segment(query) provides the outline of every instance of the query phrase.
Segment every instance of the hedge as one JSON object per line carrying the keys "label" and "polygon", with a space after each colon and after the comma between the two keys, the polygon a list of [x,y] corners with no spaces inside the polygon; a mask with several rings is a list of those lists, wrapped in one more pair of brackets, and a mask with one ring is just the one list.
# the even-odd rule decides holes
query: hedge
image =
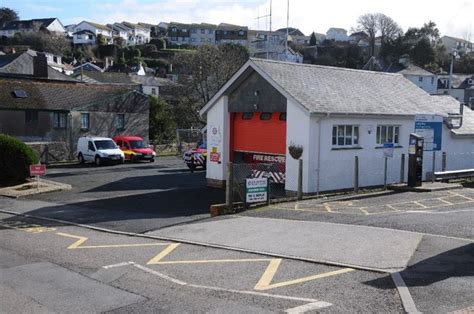
{"label": "hedge", "polygon": [[0,182],[9,183],[15,183],[24,181],[29,175],[29,165],[38,163],[38,159],[33,150],[21,141],[13,137],[4,134],[0,134]]}

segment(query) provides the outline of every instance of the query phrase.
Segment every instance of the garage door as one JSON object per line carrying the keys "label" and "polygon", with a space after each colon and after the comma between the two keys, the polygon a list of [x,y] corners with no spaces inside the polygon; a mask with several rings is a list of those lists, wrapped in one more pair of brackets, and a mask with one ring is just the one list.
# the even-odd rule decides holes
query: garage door
{"label": "garage door", "polygon": [[233,151],[250,152],[256,152],[270,154],[286,155],[286,113],[278,112],[268,113],[270,112],[255,112],[249,113],[234,113],[233,118],[232,141]]}

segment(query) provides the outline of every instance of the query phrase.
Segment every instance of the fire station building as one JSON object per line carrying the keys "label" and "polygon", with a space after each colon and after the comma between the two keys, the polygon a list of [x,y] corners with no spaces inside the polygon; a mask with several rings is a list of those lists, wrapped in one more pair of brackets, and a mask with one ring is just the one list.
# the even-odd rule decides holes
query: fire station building
{"label": "fire station building", "polygon": [[[286,191],[297,191],[298,161],[291,157],[288,150],[290,144],[303,147],[303,192],[308,193],[352,188],[354,183],[354,160],[357,155],[359,162],[359,187],[383,185],[385,175],[384,166],[387,143],[392,145],[387,171],[388,183],[400,182],[401,154],[408,154],[409,135],[414,132],[416,117],[420,115],[435,116],[444,120],[442,127],[442,146],[435,161],[435,171],[441,170],[441,152],[460,155],[474,151],[474,114],[468,107],[464,107],[462,127],[454,129],[446,124],[448,113],[460,113],[460,103],[448,96],[431,96],[399,74],[394,74],[256,59],[249,59],[202,109],[200,114],[207,117],[208,154],[207,163],[207,181],[209,186],[224,186],[227,173],[227,163],[280,163],[282,175],[276,174],[273,181],[284,181]],[[474,168],[474,158],[466,154],[466,158],[448,158],[448,170]],[[424,178],[432,169],[431,155],[425,154],[423,165]]]}

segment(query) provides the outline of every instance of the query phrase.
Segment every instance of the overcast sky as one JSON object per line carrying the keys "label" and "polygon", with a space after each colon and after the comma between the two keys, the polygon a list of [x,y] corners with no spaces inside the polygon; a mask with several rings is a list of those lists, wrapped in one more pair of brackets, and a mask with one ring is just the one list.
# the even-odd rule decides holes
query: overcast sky
{"label": "overcast sky", "polygon": [[[4,6],[12,8],[19,12],[21,19],[27,19],[45,17],[58,17],[65,25],[87,20],[103,24],[117,21],[144,22],[156,24],[161,21],[193,22],[197,23],[204,22],[217,24],[223,22],[248,26],[254,29],[269,29],[268,18],[257,19],[258,16],[266,16],[269,12],[270,0],[243,0],[239,1],[215,0],[106,0],[99,1],[87,0],[0,0],[0,7]],[[339,27],[349,30],[355,26],[357,17],[365,13],[383,13],[393,18],[406,31],[408,27],[419,27],[429,20],[435,21],[443,35],[449,35],[474,40],[474,0],[336,0],[315,1],[305,0],[290,0],[290,26],[298,28],[308,35],[313,31],[324,33],[331,27]],[[287,0],[273,0],[272,29],[286,27]]]}

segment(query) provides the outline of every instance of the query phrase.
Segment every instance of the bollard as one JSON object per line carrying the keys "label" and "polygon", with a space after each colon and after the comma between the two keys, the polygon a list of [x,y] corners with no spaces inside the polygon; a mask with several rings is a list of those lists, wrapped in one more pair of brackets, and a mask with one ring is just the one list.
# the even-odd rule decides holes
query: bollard
{"label": "bollard", "polygon": [[403,154],[405,153],[401,154],[401,159],[400,176],[400,183],[404,183],[404,179],[405,165],[405,154]]}
{"label": "bollard", "polygon": [[232,212],[233,208],[233,163],[228,161],[227,166],[227,173],[226,192],[226,201],[227,209]]}
{"label": "bollard", "polygon": [[298,182],[297,199],[302,201],[303,197],[302,189],[303,185],[303,161],[304,160],[300,159],[298,161]]}
{"label": "bollard", "polygon": [[432,162],[432,171],[431,182],[434,183],[435,181],[435,174],[434,176],[435,171],[435,167],[436,155],[434,150],[433,149]]}
{"label": "bollard", "polygon": [[355,156],[354,165],[354,192],[357,193],[358,193],[359,187],[359,161],[358,156]]}
{"label": "bollard", "polygon": [[446,171],[447,167],[447,163],[446,159],[447,155],[446,157],[446,152],[442,152],[442,171]]}
{"label": "bollard", "polygon": [[388,189],[387,188],[387,165],[388,159],[386,156],[384,159],[384,190]]}

